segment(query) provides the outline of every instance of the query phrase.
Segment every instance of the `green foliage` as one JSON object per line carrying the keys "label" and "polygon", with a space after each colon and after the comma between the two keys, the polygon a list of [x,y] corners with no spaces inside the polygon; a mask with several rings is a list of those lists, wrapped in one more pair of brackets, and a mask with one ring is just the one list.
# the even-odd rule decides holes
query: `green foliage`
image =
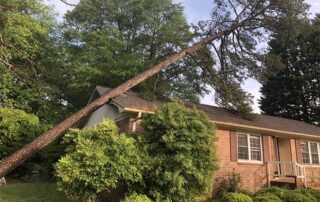
{"label": "green foliage", "polygon": [[75,129],[66,134],[64,139],[68,145],[66,150],[67,154],[59,160],[56,166],[57,175],[60,180],[58,184],[60,190],[65,191],[68,196],[79,196],[87,200],[94,200],[99,193],[103,191],[108,191],[120,185],[128,185],[131,183],[141,182],[142,178],[141,170],[143,170],[141,154],[137,148],[135,140],[131,137],[128,137],[124,134],[120,134],[116,125],[111,120],[104,120],[102,123],[97,125],[92,128],[85,128],[82,130]]}
{"label": "green foliage", "polygon": [[[1,0],[0,17],[1,27],[0,27],[4,48],[2,46],[2,53],[0,57],[1,58],[8,60],[12,62],[18,60],[25,62],[26,65],[29,60],[34,60],[41,54],[49,40],[49,34],[53,26],[53,17],[52,12],[49,7],[37,0],[26,0],[22,2],[21,0]],[[29,62],[30,67],[31,69],[31,65]]]}
{"label": "green foliage", "polygon": [[216,191],[216,193],[217,197],[221,197],[227,193],[230,192],[236,192],[240,191],[240,187],[241,183],[242,182],[241,177],[239,173],[231,172],[232,173],[228,173],[228,177],[227,178],[223,178],[217,179],[216,183],[220,184],[219,185]]}
{"label": "green foliage", "polygon": [[0,9],[0,106],[6,106],[24,110],[29,113],[37,115],[42,121],[50,124],[55,123],[68,114],[63,103],[63,95],[57,90],[57,80],[52,81],[53,72],[57,72],[59,57],[57,54],[56,41],[56,34],[54,34],[55,24],[52,9],[39,0],[0,0]]}
{"label": "green foliage", "polygon": [[271,193],[262,193],[264,194],[259,194],[254,197],[254,202],[282,202],[282,200],[277,196]]}
{"label": "green foliage", "polygon": [[320,192],[319,190],[311,189],[300,189],[299,192],[301,192],[303,194],[309,194],[313,196],[315,198],[316,198],[317,201],[320,201]]}
{"label": "green foliage", "polygon": [[25,111],[8,108],[0,108],[0,149],[1,147],[0,154],[0,159],[2,159],[23,146],[27,143],[34,139],[42,130],[38,117],[34,115],[23,112]]}
{"label": "green foliage", "polygon": [[[320,95],[320,86],[318,85],[320,80],[320,67],[319,63],[320,45],[320,30],[316,20],[312,22],[298,21],[294,23],[295,27],[291,28],[298,30],[293,32],[291,29],[285,33],[279,32],[270,43],[270,50],[269,55],[275,55],[279,57],[281,63],[274,64],[270,64],[273,74],[268,74],[267,79],[261,90],[262,96],[260,103],[263,113],[298,120],[317,125],[320,123],[320,117],[318,103],[318,99]],[[274,73],[276,68],[278,73]]]}
{"label": "green foliage", "polygon": [[[183,13],[183,7],[179,4],[175,4],[170,0],[99,0],[95,1],[85,0],[80,2],[74,10],[66,14],[64,37],[64,43],[67,53],[67,72],[61,75],[67,77],[63,92],[68,96],[68,101],[77,107],[85,104],[95,86],[100,85],[115,87],[139,73],[158,63],[174,53],[187,47],[192,37],[186,20]],[[197,101],[198,95],[206,91],[203,83],[204,79],[197,71],[198,66],[189,58],[185,58],[141,84],[135,89],[146,98],[151,99],[157,96],[176,96],[186,100]]]}
{"label": "green foliage", "polygon": [[308,194],[303,194],[296,191],[290,191],[282,198],[281,198],[283,202],[317,202],[316,197],[315,199],[312,195]]}
{"label": "green foliage", "polygon": [[225,194],[221,200],[221,201],[226,202],[252,202],[252,201],[251,197],[241,193],[228,193],[226,194]]}
{"label": "green foliage", "polygon": [[125,197],[122,201],[123,202],[152,202],[151,199],[149,199],[146,195],[136,194],[138,193],[134,193],[130,195]]}
{"label": "green foliage", "polygon": [[[48,128],[48,126],[40,123],[38,117],[32,114],[28,114],[22,110],[14,109],[6,107],[0,107],[0,160],[3,159],[33,140],[46,129]],[[55,163],[61,153],[61,146],[58,140],[52,144],[48,145],[45,149],[36,155],[31,159],[27,161],[20,166],[13,172],[10,174],[14,177],[24,177],[24,179],[29,180],[33,177],[33,172],[38,172],[37,177],[46,178],[52,176],[53,163]]]}
{"label": "green foliage", "polygon": [[289,190],[277,187],[272,187],[270,188],[266,188],[259,190],[256,194],[256,195],[260,195],[269,193],[273,194],[277,196],[281,199],[285,197],[285,194],[286,196]]}
{"label": "green foliage", "polygon": [[[200,21],[195,28],[197,35],[202,39],[208,35],[222,31],[227,27],[232,27],[245,20],[246,28],[235,29],[223,37],[216,39],[214,43],[209,44],[210,56],[214,58],[215,63],[211,66],[207,66],[203,73],[208,79],[208,85],[212,86],[216,91],[216,103],[220,106],[233,110],[239,111],[248,115],[251,109],[251,96],[241,88],[242,84],[246,79],[251,78],[261,81],[262,73],[266,71],[267,67],[264,63],[266,59],[266,51],[261,49],[260,42],[268,43],[268,35],[273,33],[276,27],[291,26],[284,17],[290,14],[302,18],[306,18],[307,14],[306,10],[308,6],[301,0],[283,0],[279,1],[267,0],[252,0],[248,1],[238,0],[214,0],[214,5],[210,20],[204,21]],[[260,20],[252,19],[253,15]]]}
{"label": "green foliage", "polygon": [[144,178],[145,188],[150,196],[159,200],[186,201],[208,194],[211,190],[213,176],[213,172],[217,169],[217,160],[214,143],[215,141],[215,128],[205,113],[194,108],[188,108],[179,102],[172,102],[157,110],[155,114],[144,119],[143,124],[147,133],[143,136],[145,142],[143,142],[150,157],[150,167]]}
{"label": "green foliage", "polygon": [[316,202],[317,200],[312,194],[298,190],[289,190],[281,188],[275,187],[271,187],[273,188],[268,188],[259,190],[256,194],[256,196],[268,194],[270,194],[270,193],[277,196],[279,198],[284,202]]}

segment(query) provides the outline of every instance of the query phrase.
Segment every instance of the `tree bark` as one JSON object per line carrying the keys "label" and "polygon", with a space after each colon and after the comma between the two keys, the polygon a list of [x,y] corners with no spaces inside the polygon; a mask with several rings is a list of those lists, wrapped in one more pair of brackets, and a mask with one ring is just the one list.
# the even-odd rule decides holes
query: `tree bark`
{"label": "tree bark", "polygon": [[238,23],[225,30],[212,35],[200,42],[192,46],[173,55],[167,59],[162,62],[139,74],[117,87],[107,93],[98,99],[94,101],[57,125],[51,129],[39,136],[34,140],[5,159],[0,163],[0,178],[4,176],[34,154],[56,139],[61,136],[71,127],[83,118],[90,114],[92,112],[108,102],[112,98],[117,96],[125,92],[136,85],[162,70],[163,69],[177,61],[186,56],[187,54],[195,52],[203,48],[210,42],[222,36],[231,32],[235,29],[243,25],[246,22],[245,21]]}

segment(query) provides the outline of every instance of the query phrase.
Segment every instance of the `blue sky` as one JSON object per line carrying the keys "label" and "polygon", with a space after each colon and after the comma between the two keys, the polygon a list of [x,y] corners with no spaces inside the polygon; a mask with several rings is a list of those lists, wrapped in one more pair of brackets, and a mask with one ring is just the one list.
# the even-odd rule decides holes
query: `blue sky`
{"label": "blue sky", "polygon": [[[195,23],[201,20],[205,20],[210,18],[210,13],[212,9],[213,5],[213,0],[172,0],[176,3],[181,3],[185,8],[185,15],[190,23]],[[252,95],[254,96],[253,105],[254,110],[257,114],[260,112],[258,104],[258,100],[260,97],[259,91],[261,86],[258,82],[252,79],[248,79],[243,85],[243,88]],[[68,10],[72,9],[72,7],[66,5],[59,0],[43,0],[48,4],[53,5],[58,15],[58,19],[61,20],[64,13]],[[304,0],[311,5],[310,12],[312,17],[316,13],[320,13],[320,0]],[[204,96],[201,100],[202,103],[213,105],[214,103],[214,98],[212,93]],[[66,0],[70,3],[76,3],[80,0]]]}

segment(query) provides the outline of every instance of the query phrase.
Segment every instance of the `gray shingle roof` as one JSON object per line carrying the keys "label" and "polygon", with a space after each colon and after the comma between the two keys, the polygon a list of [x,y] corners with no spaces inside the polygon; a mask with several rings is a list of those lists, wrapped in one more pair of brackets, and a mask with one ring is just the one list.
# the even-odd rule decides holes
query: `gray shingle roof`
{"label": "gray shingle roof", "polygon": [[[300,133],[312,135],[316,136],[320,136],[320,127],[315,126],[304,122],[290,119],[276,117],[267,115],[253,114],[253,119],[249,120],[242,118],[242,116],[231,113],[221,108],[213,106],[200,104],[195,106],[206,112],[209,117],[214,121],[219,122],[223,122],[233,124],[237,124],[274,130],[285,131],[293,133]],[[139,97],[137,93],[131,92],[127,92],[112,99],[112,101],[116,103],[124,108],[145,111],[155,111],[156,108],[164,104],[166,102],[158,100],[154,102],[148,101]],[[96,89],[100,96],[112,89],[110,88],[98,86]]]}

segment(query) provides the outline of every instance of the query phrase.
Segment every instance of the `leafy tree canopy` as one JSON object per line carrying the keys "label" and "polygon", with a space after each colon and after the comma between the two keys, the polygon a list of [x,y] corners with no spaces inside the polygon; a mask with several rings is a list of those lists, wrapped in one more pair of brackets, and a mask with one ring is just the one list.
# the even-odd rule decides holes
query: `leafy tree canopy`
{"label": "leafy tree canopy", "polygon": [[61,117],[65,116],[64,109],[62,102],[62,97],[58,90],[55,86],[48,83],[52,78],[58,59],[57,50],[54,43],[55,40],[54,33],[56,27],[52,10],[41,2],[36,0],[1,0],[0,3],[0,90],[0,105],[13,107],[25,110],[39,116],[44,121],[48,123],[54,123],[61,119]]}
{"label": "leafy tree canopy", "polygon": [[[216,103],[225,108],[242,112],[242,114],[246,114],[251,111],[251,96],[240,87],[247,78],[253,78],[259,81],[263,80],[264,72],[270,70],[266,64],[271,59],[265,50],[261,47],[269,41],[268,36],[272,35],[278,28],[289,27],[293,21],[291,16],[301,19],[306,17],[308,6],[303,0],[291,1],[293,0],[272,1],[264,0],[266,1],[256,0],[251,1],[233,0],[215,0],[211,19],[206,21],[201,21],[194,27],[199,40],[207,36],[226,29],[226,27],[231,27],[231,30],[209,45],[210,52],[207,57],[215,59],[215,64],[210,66],[205,66],[203,76],[207,78],[207,84],[215,89]],[[242,26],[232,30],[232,26],[242,23]]]}
{"label": "leafy tree canopy", "polygon": [[[80,2],[74,10],[66,14],[65,19],[64,40],[68,57],[66,65],[66,80],[67,84],[65,90],[70,102],[76,106],[81,106],[86,102],[93,88],[97,85],[103,85],[115,87],[151,66],[163,60],[174,53],[187,47],[191,41],[192,36],[185,18],[183,14],[183,9],[181,5],[177,4],[173,4],[171,0],[121,0],[117,1],[107,0],[101,0],[95,1],[85,0]],[[205,91],[202,79],[197,73],[197,67],[190,62],[189,60],[184,59],[178,63],[172,65],[168,69],[151,78],[136,89],[149,99],[158,96],[170,96],[174,95],[192,101],[198,100],[197,96]]]}

